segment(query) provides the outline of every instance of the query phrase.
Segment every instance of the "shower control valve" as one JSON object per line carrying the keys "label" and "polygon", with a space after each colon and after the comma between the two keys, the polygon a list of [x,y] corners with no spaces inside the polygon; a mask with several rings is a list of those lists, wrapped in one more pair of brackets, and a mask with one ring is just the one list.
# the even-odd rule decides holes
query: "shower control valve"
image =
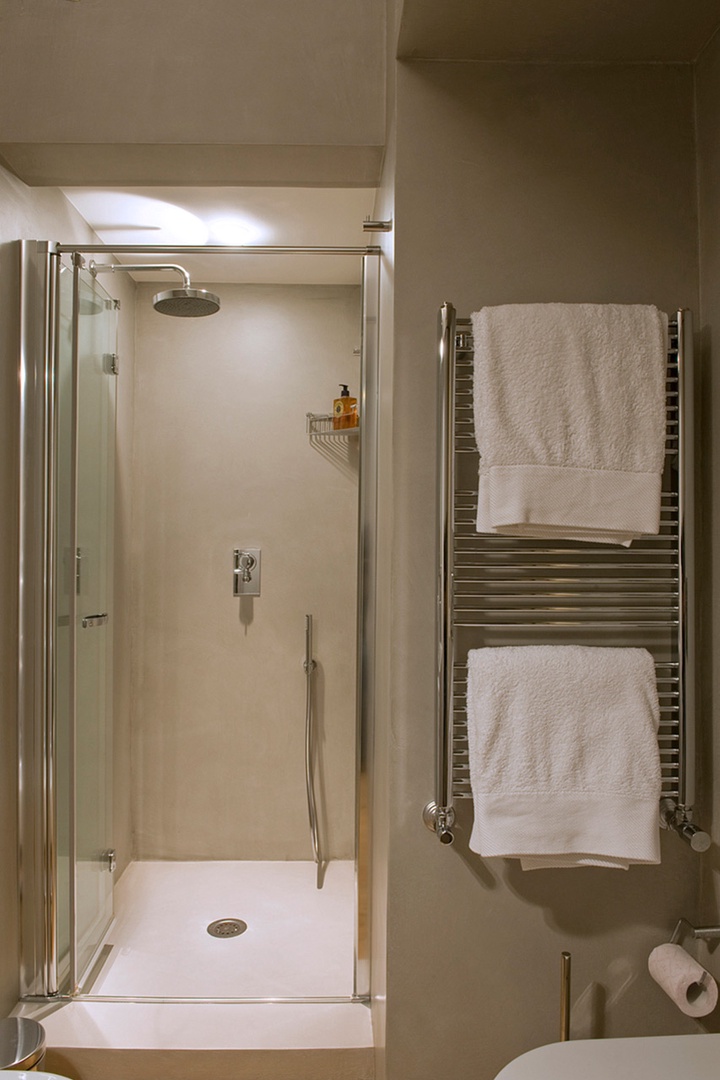
{"label": "shower control valve", "polygon": [[237,597],[260,595],[260,560],[261,554],[260,549],[252,548],[238,548],[233,550],[233,595]]}
{"label": "shower control valve", "polygon": [[247,552],[242,552],[239,557],[239,566],[235,573],[240,575],[242,582],[250,582],[252,579],[252,571],[256,564],[256,560],[254,556]]}

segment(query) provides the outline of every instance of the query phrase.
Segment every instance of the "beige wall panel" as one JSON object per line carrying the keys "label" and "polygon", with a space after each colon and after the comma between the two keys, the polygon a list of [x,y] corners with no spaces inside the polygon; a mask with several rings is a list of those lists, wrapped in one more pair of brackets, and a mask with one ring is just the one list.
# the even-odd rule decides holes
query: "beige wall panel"
{"label": "beige wall panel", "polygon": [[212,144],[47,143],[0,143],[0,159],[28,184],[40,186],[175,185],[180,177],[185,185],[235,186],[368,187],[376,183],[381,172],[383,145],[306,145]]}
{"label": "beige wall panel", "polygon": [[693,0],[692,5],[679,4],[676,0],[644,0],[631,4],[621,0],[514,0],[510,11],[506,0],[483,0],[483,4],[469,4],[464,0],[445,0],[441,8],[431,0],[404,0],[397,54],[404,57],[509,61],[693,61],[719,24],[720,16],[715,0]]}
{"label": "beige wall panel", "polygon": [[159,1073],[182,1076],[184,1080],[325,1080],[374,1080],[371,1049],[367,1047],[316,1049],[241,1050],[133,1049],[51,1047],[46,1054],[44,1066],[71,1080],[155,1080]]}
{"label": "beige wall panel", "polygon": [[466,314],[484,304],[533,301],[647,302],[666,308],[697,305],[696,241],[691,70],[683,67],[510,65],[411,63],[399,65],[395,293],[394,469],[395,527],[393,708],[390,719],[391,777],[387,1055],[388,1077],[421,1079],[490,1080],[505,1063],[523,1051],[558,1038],[560,951],[574,954],[573,1037],[688,1032],[698,1027],[679,1013],[646,974],[649,950],[667,938],[679,914],[695,911],[699,861],[675,836],[664,837],[662,864],[656,868],[522,872],[514,861],[483,860],[468,851],[471,805],[461,806],[456,845],[444,849],[421,823],[422,806],[434,795],[434,527],[430,501],[435,467],[435,330],[437,307],[448,299]]}
{"label": "beige wall panel", "polygon": [[[223,298],[221,312],[209,319],[171,319],[154,313],[150,298],[160,285],[139,288],[135,407],[132,623],[134,627],[133,781],[137,858],[300,859],[311,857],[305,794],[304,753],[305,685],[305,614],[315,617],[315,699],[319,734],[322,819],[326,846],[334,857],[350,857],[354,849],[357,439],[312,446],[305,432],[305,413],[330,411],[341,381],[359,387],[360,293],[356,286],[211,286]],[[240,600],[232,596],[232,552],[237,545],[262,548],[262,594]]]}
{"label": "beige wall panel", "polygon": [[6,143],[250,144],[382,146],[384,139],[384,6],[381,0],[267,0],[208,0],[200,7],[192,0],[126,0],[120,5],[107,0],[73,6],[42,0],[29,6],[22,0],[5,0],[0,37],[0,140]]}
{"label": "beige wall panel", "polygon": [[[720,440],[717,433],[717,419],[720,409],[720,380],[717,374],[717,344],[720,321],[720,42],[716,40],[701,58],[697,68],[697,106],[701,298],[699,322],[701,391],[699,395],[701,434],[700,461],[702,465],[700,499],[702,546],[700,581],[709,585],[700,592],[702,627],[701,646],[702,684],[701,714],[704,720],[701,744],[706,756],[706,767],[703,773],[703,825],[709,827],[715,843],[705,860],[703,922],[717,922],[720,909],[720,861],[717,844],[720,840],[720,751],[717,735],[717,706],[720,699],[720,664],[718,658],[717,642],[720,631],[720,601],[718,594],[717,542],[720,510],[717,493],[717,478],[720,465]],[[706,961],[714,974],[720,975],[717,960],[706,954]]]}

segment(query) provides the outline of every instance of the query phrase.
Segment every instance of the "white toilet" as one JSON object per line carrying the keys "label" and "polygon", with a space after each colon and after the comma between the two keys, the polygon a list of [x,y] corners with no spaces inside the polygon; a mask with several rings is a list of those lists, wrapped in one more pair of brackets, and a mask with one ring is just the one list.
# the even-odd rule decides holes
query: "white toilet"
{"label": "white toilet", "polygon": [[540,1047],[523,1054],[502,1069],[495,1080],[620,1080],[675,1080],[688,1076],[695,1080],[717,1080],[720,1057],[720,1034],[684,1035],[568,1041]]}

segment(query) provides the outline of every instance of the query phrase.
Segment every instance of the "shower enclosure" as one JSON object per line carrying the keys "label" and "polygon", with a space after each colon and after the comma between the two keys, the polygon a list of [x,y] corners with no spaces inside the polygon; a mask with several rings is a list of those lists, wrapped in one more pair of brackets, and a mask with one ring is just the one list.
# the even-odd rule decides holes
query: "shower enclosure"
{"label": "shower enclosure", "polygon": [[[141,280],[121,305],[100,283],[93,266],[123,260],[143,268],[196,250],[74,248],[47,242],[21,243],[20,769],[22,996],[115,1000],[360,1001],[368,998],[368,870],[374,599],[373,565],[378,291],[376,249],[303,249],[310,259],[340,253],[363,262],[357,285],[214,285],[223,305],[214,319],[166,319],[152,311],[153,286]],[[306,434],[304,413],[326,408],[348,371],[359,391],[362,432]],[[290,249],[199,249],[217,256],[216,282],[223,282],[223,259],[297,253]],[[122,334],[135,342],[135,357],[119,355],[118,324]]]}

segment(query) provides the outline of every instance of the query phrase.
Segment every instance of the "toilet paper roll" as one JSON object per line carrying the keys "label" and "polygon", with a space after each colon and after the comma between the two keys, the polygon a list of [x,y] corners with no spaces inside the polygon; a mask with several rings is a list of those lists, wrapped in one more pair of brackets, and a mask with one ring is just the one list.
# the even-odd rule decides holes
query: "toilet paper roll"
{"label": "toilet paper roll", "polygon": [[684,1014],[693,1017],[706,1016],[714,1010],[718,999],[718,987],[710,973],[704,968],[678,944],[664,944],[655,948],[649,956],[648,967],[652,977]]}

